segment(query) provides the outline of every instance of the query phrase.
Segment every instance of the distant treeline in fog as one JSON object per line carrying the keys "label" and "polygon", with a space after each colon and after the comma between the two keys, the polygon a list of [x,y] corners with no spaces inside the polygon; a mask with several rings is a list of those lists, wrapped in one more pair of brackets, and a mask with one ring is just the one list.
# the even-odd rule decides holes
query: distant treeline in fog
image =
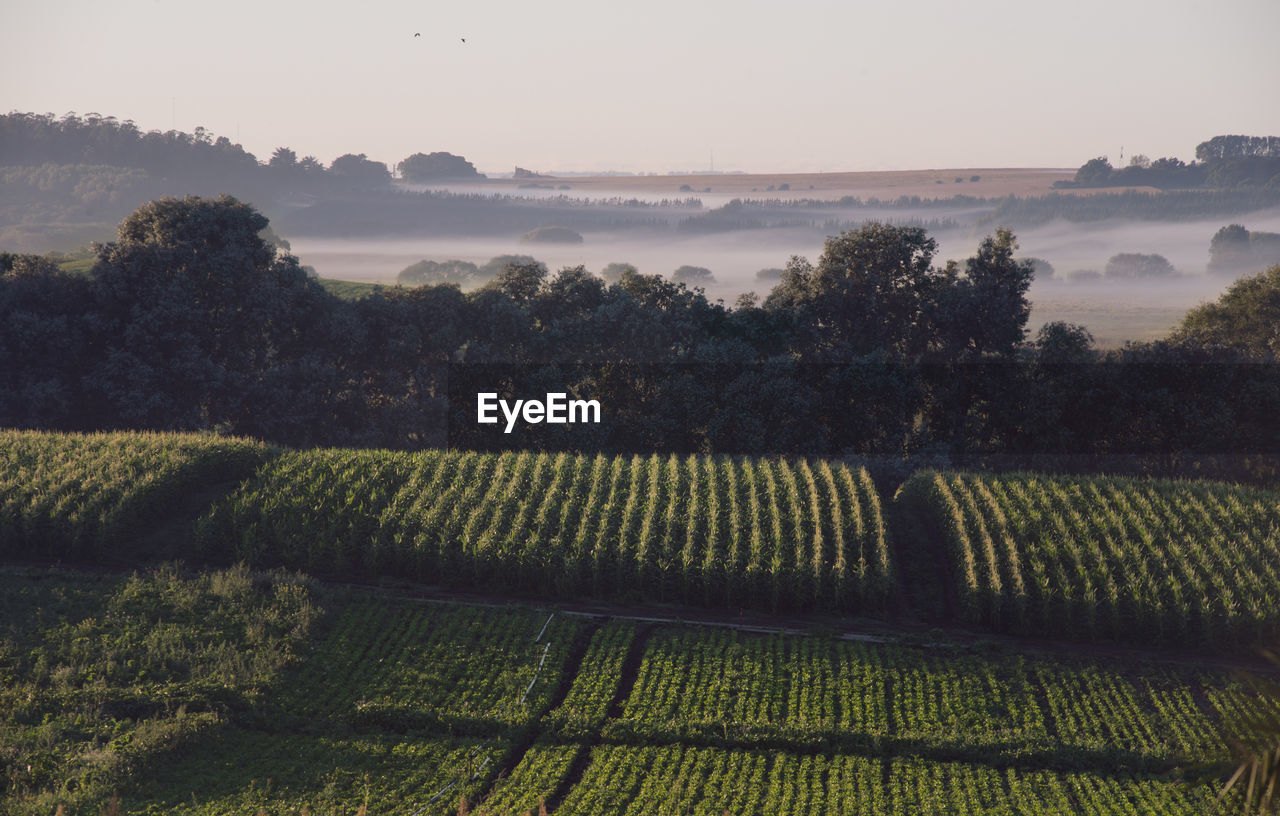
{"label": "distant treeline in fog", "polygon": [[[937,230],[1033,226],[1055,219],[1077,222],[1111,219],[1178,220],[1239,216],[1280,204],[1280,166],[1272,140],[1220,136],[1205,143],[1204,159],[1187,166],[1165,158],[1112,171],[1103,159],[1090,161],[1077,175],[1077,185],[1148,184],[1181,188],[1157,195],[1137,193],[988,198],[959,195],[948,198],[903,197],[887,200],[847,197],[837,200],[768,198],[737,200],[707,211],[693,194],[654,201],[613,197],[589,199],[567,195],[543,197],[408,189],[395,181],[388,165],[361,154],[345,154],[327,165],[282,145],[264,162],[228,139],[197,128],[196,133],[142,131],[131,122],[96,115],[10,113],[0,117],[0,247],[69,248],[109,236],[113,225],[144,202],[162,196],[232,194],[268,215],[282,235],[365,236],[516,236],[551,224],[580,232],[655,231],[660,234],[692,234],[771,229],[806,229],[823,236],[875,218]],[[465,157],[435,152],[409,155],[395,164],[402,180],[413,182],[482,180]],[[1156,183],[1159,172],[1183,172],[1179,184]]]}
{"label": "distant treeline in fog", "polygon": [[1207,188],[1211,189],[1280,188],[1280,137],[1258,137],[1238,135],[1214,136],[1196,146],[1196,160],[1189,164],[1171,156],[1152,160],[1141,154],[1132,156],[1128,166],[1115,169],[1106,157],[1095,157],[1080,167],[1072,181],[1055,182],[1056,187],[1148,186],[1163,189]]}
{"label": "distant treeline in fog", "polygon": [[[846,454],[1243,453],[1280,451],[1280,369],[1276,365],[1280,267],[1235,285],[1221,301],[1194,311],[1171,341],[1099,353],[1083,327],[1054,322],[1027,338],[1032,262],[1016,260],[1014,234],[999,229],[963,264],[935,265],[936,243],[919,227],[869,224],[828,240],[816,263],[793,257],[764,301],[746,295],[730,308],[681,283],[619,267],[611,284],[580,266],[551,273],[543,265],[512,258],[491,282],[467,293],[452,283],[382,290],[348,302],[331,295],[289,256],[263,239],[268,219],[236,200],[191,198],[148,203],[121,223],[117,241],[101,246],[89,275],[65,273],[42,257],[0,254],[0,426],[68,430],[144,429],[230,432],[292,445],[567,449],[571,450]],[[601,402],[605,420],[598,425],[522,425],[512,434],[474,422],[480,390],[518,400],[558,392]]]}

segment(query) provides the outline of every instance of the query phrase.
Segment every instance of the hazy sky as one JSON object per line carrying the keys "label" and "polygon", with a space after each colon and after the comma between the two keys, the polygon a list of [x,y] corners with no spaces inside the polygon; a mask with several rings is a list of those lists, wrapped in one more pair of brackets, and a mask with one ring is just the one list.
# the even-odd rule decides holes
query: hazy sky
{"label": "hazy sky", "polygon": [[674,170],[715,168],[766,171],[905,169],[939,167],[1075,167],[1094,155],[1193,156],[1194,144],[1216,134],[1280,135],[1280,0],[917,0],[913,2],[654,0],[624,3],[595,0],[477,0],[473,2],[276,2],[272,0],[3,0],[0,10],[0,110],[95,113],[133,120],[144,130],[203,127],[239,142],[264,161],[280,144],[327,161],[349,151],[393,163],[414,152],[444,150],[465,155],[483,171],[510,172],[515,164],[535,170]]}

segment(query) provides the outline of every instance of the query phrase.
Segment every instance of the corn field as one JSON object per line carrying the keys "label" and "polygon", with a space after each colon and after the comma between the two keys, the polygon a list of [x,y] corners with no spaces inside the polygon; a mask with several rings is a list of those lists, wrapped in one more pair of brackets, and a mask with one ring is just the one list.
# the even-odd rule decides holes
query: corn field
{"label": "corn field", "polygon": [[283,453],[199,522],[198,544],[207,555],[262,565],[283,565],[324,573],[391,575],[460,587],[534,592],[552,596],[667,601],[709,606],[877,612],[883,609],[894,578],[878,496],[866,471],[824,461],[658,456],[593,456],[523,452],[488,454],[453,452],[401,453],[369,451],[318,450]]}
{"label": "corn field", "polygon": [[208,436],[143,433],[66,434],[0,430],[0,555],[42,559],[111,557],[117,544],[150,531],[150,524],[186,495],[227,480],[241,481],[268,457],[266,446],[251,441]]}
{"label": "corn field", "polygon": [[[904,512],[923,519],[942,550],[935,592],[953,595],[959,616],[966,623],[1007,632],[1201,647],[1256,643],[1275,635],[1280,619],[1280,494],[1213,483],[1018,474],[998,475],[924,472],[913,475],[901,489],[897,500]],[[915,541],[915,557],[929,557],[922,542]]]}

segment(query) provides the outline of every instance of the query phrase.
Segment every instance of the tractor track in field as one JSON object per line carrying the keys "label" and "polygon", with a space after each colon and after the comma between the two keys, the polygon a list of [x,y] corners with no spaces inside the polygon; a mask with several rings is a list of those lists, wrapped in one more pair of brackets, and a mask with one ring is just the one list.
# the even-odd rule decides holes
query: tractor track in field
{"label": "tractor track in field", "polygon": [[540,723],[545,716],[562,705],[578,675],[593,636],[599,628],[599,622],[593,622],[580,628],[570,646],[558,684],[551,698],[530,721],[526,731],[507,753],[491,774],[480,797],[477,801],[482,804],[492,791],[496,783],[510,774],[522,761],[541,735]]}
{"label": "tractor track in field", "polygon": [[605,719],[594,732],[589,740],[583,743],[569,768],[545,802],[547,813],[552,814],[581,781],[591,761],[593,750],[606,742],[602,735],[608,722],[620,718],[625,704],[634,688],[648,643],[656,624],[648,624],[637,629],[628,647],[628,652],[619,671],[620,680],[607,709]]}

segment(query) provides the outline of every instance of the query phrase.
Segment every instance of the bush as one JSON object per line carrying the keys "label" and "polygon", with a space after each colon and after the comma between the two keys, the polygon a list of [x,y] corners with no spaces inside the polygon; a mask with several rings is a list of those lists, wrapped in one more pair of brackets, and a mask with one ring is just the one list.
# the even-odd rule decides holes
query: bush
{"label": "bush", "polygon": [[675,270],[672,276],[672,280],[677,283],[683,283],[691,285],[697,285],[713,283],[715,282],[714,276],[710,270],[702,267],[684,265]]}
{"label": "bush", "polygon": [[1109,259],[1105,268],[1106,278],[1133,279],[1164,277],[1172,277],[1178,273],[1166,258],[1159,254],[1119,253]]}

